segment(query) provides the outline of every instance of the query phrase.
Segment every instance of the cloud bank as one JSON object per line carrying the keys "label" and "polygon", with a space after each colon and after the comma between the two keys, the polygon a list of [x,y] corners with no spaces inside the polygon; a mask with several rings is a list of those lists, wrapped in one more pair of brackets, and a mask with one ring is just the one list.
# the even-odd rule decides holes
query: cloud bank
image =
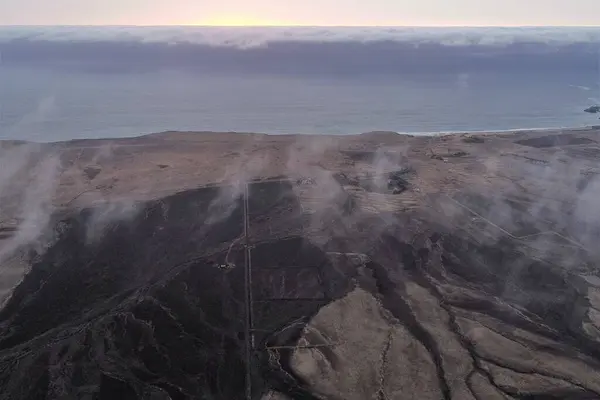
{"label": "cloud bank", "polygon": [[582,44],[600,44],[600,28],[551,27],[499,28],[416,28],[404,27],[400,28],[368,27],[362,28],[324,27],[133,27],[22,27],[0,27],[0,44],[15,41],[86,42],[106,42],[180,44],[194,44],[220,47],[251,48],[266,46],[270,44],[284,42],[356,42],[360,43],[381,42],[393,42],[410,43],[416,46],[426,44],[439,44],[447,46],[503,46],[519,43],[559,45]]}

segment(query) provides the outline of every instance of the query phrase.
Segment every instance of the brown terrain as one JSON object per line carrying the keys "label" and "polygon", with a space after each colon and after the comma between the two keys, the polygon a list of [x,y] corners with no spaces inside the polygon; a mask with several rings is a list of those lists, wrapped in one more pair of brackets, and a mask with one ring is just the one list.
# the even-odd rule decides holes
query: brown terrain
{"label": "brown terrain", "polygon": [[46,144],[3,142],[0,151],[0,294],[4,302],[0,314],[0,399],[378,399],[600,399],[600,142],[600,128],[578,130],[413,137],[379,131],[355,136],[273,136],[237,133],[163,133],[130,139],[84,140]]}

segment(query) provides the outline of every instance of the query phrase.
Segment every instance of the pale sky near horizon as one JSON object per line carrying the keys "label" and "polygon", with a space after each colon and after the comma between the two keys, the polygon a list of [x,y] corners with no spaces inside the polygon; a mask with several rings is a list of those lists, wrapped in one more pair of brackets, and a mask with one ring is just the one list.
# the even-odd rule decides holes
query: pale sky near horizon
{"label": "pale sky near horizon", "polygon": [[355,26],[524,26],[528,25],[583,26],[600,25],[600,0],[367,0],[304,0],[300,1],[282,0],[0,0],[0,25],[264,25]]}

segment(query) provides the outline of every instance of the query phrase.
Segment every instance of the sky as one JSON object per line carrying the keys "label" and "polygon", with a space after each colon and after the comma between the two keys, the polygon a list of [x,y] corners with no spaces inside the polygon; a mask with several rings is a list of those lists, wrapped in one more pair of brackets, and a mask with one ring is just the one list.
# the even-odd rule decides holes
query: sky
{"label": "sky", "polygon": [[337,26],[541,26],[600,26],[600,0],[0,0],[0,25],[214,25]]}

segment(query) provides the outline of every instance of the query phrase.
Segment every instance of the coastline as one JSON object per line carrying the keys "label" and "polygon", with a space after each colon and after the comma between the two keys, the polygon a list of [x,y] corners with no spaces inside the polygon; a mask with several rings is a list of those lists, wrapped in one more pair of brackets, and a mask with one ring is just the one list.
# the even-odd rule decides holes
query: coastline
{"label": "coastline", "polygon": [[496,130],[448,131],[431,132],[423,133],[422,132],[412,133],[396,132],[399,134],[403,134],[417,136],[423,135],[424,136],[460,135],[468,134],[471,135],[489,135],[500,134],[523,133],[551,133],[555,132],[572,133],[591,131],[600,129],[600,122],[599,124],[570,127],[550,127],[528,128],[517,128]]}
{"label": "coastline", "polygon": [[446,130],[431,132],[419,132],[384,130],[367,131],[358,133],[273,133],[242,131],[221,131],[199,130],[170,130],[132,135],[131,136],[78,138],[67,139],[54,141],[44,141],[9,139],[0,139],[0,143],[21,144],[26,143],[44,145],[52,145],[72,143],[93,142],[125,142],[165,135],[202,135],[205,137],[208,135],[228,135],[278,137],[300,138],[321,137],[336,137],[340,138],[349,137],[357,137],[374,134],[392,134],[400,136],[415,137],[426,137],[477,135],[513,135],[528,134],[573,133],[588,132],[600,130],[600,124],[569,127],[555,127],[521,128],[494,130],[463,130],[451,131]]}
{"label": "coastline", "polygon": [[0,134],[22,140],[0,139],[0,400],[87,399],[173,400],[188,399],[243,400],[417,400],[600,399],[600,112],[598,93],[600,27],[510,27],[450,28],[403,27],[258,27],[0,26],[1,73]]}

